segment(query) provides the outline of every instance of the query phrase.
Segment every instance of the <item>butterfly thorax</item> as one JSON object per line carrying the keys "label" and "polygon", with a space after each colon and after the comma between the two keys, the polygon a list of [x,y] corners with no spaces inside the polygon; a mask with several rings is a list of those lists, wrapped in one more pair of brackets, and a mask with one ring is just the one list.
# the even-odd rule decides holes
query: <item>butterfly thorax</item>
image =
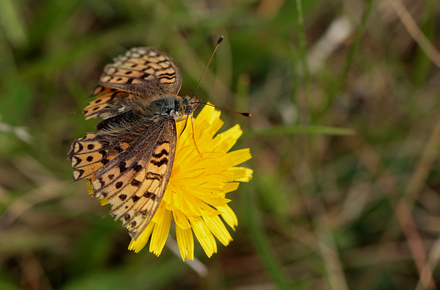
{"label": "butterfly thorax", "polygon": [[177,122],[186,119],[196,108],[198,104],[196,103],[197,99],[186,96],[170,95],[162,96],[148,104],[145,111],[142,113],[148,118],[157,119],[161,119],[167,116],[174,119]]}

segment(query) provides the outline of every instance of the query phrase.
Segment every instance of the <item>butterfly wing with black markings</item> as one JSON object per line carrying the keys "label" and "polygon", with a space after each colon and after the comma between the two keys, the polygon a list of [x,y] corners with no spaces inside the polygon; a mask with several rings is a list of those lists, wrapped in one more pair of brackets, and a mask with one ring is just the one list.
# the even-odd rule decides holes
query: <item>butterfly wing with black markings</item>
{"label": "butterfly wing with black markings", "polygon": [[91,97],[96,97],[96,99],[92,101],[87,104],[83,111],[86,120],[93,118],[100,118],[104,120],[118,115],[124,112],[129,110],[129,108],[125,108],[124,104],[129,103],[128,99],[133,97],[133,95],[127,92],[122,91],[114,88],[105,87],[98,85],[92,90]]}
{"label": "butterfly wing with black markings", "polygon": [[146,99],[153,99],[161,96],[165,94],[177,94],[180,90],[182,82],[180,69],[173,59],[165,53],[150,47],[138,47],[127,51],[125,55],[121,55],[114,59],[114,63],[108,64],[105,68],[100,80],[100,84],[93,89],[90,97],[96,97],[96,99],[88,103],[83,111],[86,119],[95,118],[107,119],[128,111],[132,109],[130,99],[136,97],[140,97]]}
{"label": "butterfly wing with black markings", "polygon": [[70,161],[74,171],[73,174],[73,178],[75,181],[86,178],[90,179],[93,175],[96,172],[112,160],[127,148],[135,137],[136,136],[125,134],[124,138],[110,138],[101,132],[97,133],[87,133],[86,137],[74,140],[67,156]]}
{"label": "butterfly wing with black markings", "polygon": [[182,82],[180,69],[173,59],[165,53],[150,47],[139,47],[128,50],[125,55],[121,55],[114,59],[114,63],[108,65],[104,68],[104,72],[100,79],[100,85],[121,90],[127,92],[138,94],[146,97],[157,94],[161,95],[166,94],[177,94],[181,87]]}
{"label": "butterfly wing with black markings", "polygon": [[128,228],[132,238],[136,240],[149,223],[157,210],[161,201],[171,174],[174,158],[176,142],[176,130],[174,118],[164,117],[147,125],[143,134],[115,158],[96,172],[91,180],[95,198],[106,198],[111,206],[110,214],[114,216],[116,220],[123,220],[123,226]]}

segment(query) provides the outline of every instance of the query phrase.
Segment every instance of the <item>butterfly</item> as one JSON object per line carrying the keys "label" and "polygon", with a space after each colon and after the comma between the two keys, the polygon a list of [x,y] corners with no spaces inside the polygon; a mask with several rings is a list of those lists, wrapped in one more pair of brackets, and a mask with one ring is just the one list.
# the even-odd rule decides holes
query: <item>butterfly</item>
{"label": "butterfly", "polygon": [[113,63],[106,65],[99,81],[99,85],[94,88],[90,96],[97,98],[87,104],[83,111],[85,119],[98,118],[103,119],[96,127],[98,131],[94,133],[87,133],[85,137],[74,140],[68,154],[73,170],[73,180],[89,179],[93,190],[93,197],[100,199],[106,199],[111,206],[110,214],[117,220],[122,220],[124,227],[128,228],[130,236],[136,240],[151,221],[161,202],[171,174],[176,148],[176,122],[187,119],[198,106],[196,97],[178,96],[182,82],[182,76],[179,68],[175,61],[165,53],[150,47],[134,48],[115,58]]}

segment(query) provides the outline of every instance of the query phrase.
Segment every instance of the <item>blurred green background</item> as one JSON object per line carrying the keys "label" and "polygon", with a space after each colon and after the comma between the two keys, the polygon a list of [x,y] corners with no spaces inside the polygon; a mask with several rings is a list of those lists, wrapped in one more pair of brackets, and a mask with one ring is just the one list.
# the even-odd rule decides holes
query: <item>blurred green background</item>
{"label": "blurred green background", "polygon": [[[438,160],[440,144],[440,9],[438,0],[341,1],[245,0],[194,1],[190,0],[139,1],[47,0],[0,0],[0,7],[0,289],[236,289],[245,290],[284,289],[438,289],[440,285],[440,164]],[[182,95],[191,94],[220,34],[225,36],[197,94],[200,99],[223,107],[253,113],[252,119],[223,111],[224,129],[239,122],[245,132],[236,148],[250,147],[253,158],[244,165],[254,170],[254,179],[229,195],[240,224],[232,234],[234,241],[209,259],[196,243],[196,263],[185,263],[168,248],[158,258],[144,249],[138,254],[126,250],[130,240],[127,231],[109,217],[100,220],[109,210],[87,195],[85,182],[72,182],[70,165],[65,157],[73,140],[94,129],[97,120],[85,121],[81,112],[105,65],[114,57],[135,46],[153,46],[170,54],[180,66],[183,74]]]}

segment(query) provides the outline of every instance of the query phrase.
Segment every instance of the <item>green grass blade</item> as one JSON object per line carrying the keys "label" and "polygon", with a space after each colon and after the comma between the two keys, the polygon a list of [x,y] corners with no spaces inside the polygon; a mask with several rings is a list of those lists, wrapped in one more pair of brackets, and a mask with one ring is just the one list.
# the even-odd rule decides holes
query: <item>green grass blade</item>
{"label": "green grass blade", "polygon": [[284,136],[298,134],[313,134],[336,135],[352,135],[356,133],[353,129],[324,126],[312,126],[294,125],[289,126],[284,126],[272,127],[265,129],[259,129],[245,133],[246,138],[256,137],[273,136],[280,135]]}

